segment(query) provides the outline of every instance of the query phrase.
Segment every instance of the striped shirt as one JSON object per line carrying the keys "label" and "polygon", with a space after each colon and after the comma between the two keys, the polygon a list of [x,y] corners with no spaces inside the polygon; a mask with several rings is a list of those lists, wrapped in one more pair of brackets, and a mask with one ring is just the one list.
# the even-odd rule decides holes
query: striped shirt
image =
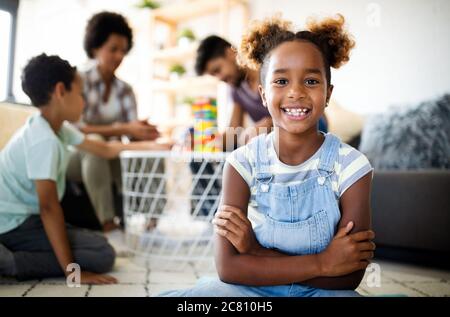
{"label": "striped shirt", "polygon": [[[339,149],[338,159],[334,165],[334,172],[331,177],[331,184],[337,200],[340,198],[347,189],[362,177],[373,170],[373,169],[365,155],[349,145],[341,142]],[[323,145],[306,161],[296,166],[288,165],[280,161],[274,147],[274,133],[272,132],[266,136],[265,141],[268,149],[269,167],[269,173],[273,174],[272,182],[288,185],[292,185],[301,183],[310,178],[318,175],[318,170],[319,159]],[[256,150],[255,141],[250,143],[237,149],[227,157],[227,162],[232,165],[249,186],[251,193],[250,205],[256,206],[255,198],[256,190],[254,179],[256,174],[255,165],[255,154]]]}
{"label": "striped shirt", "polygon": [[83,94],[85,102],[85,106],[84,113],[81,119],[81,124],[104,125],[108,125],[117,122],[129,122],[137,119],[137,109],[135,95],[130,85],[114,76],[110,92],[107,103],[103,101],[103,96],[106,86],[100,75],[96,65],[85,72],[81,73],[83,80]]}

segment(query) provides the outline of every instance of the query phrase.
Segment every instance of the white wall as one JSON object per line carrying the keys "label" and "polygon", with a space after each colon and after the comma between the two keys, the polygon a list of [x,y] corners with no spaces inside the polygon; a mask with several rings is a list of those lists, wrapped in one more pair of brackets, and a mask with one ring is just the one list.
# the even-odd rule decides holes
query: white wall
{"label": "white wall", "polygon": [[30,58],[43,52],[50,54],[57,54],[82,69],[86,67],[88,59],[83,49],[83,38],[87,20],[94,14],[100,11],[105,10],[121,13],[127,18],[133,30],[134,46],[118,70],[118,76],[133,85],[142,110],[147,107],[149,98],[148,79],[150,75],[148,53],[150,49],[149,33],[149,11],[136,8],[137,0],[66,0],[62,1],[54,0],[21,0],[19,9],[16,51],[16,58],[14,74],[14,92],[19,101],[29,102],[27,96],[22,92],[20,84],[20,72]]}
{"label": "white wall", "polygon": [[[380,112],[393,104],[418,101],[450,91],[450,0],[380,0],[376,1],[356,0],[335,1],[331,0],[299,1],[287,0],[252,0],[252,19],[268,15],[280,10],[284,17],[302,26],[306,18],[312,14],[325,15],[341,13],[346,17],[350,31],[355,37],[357,45],[353,52],[349,63],[333,73],[333,81],[335,85],[334,98],[345,107],[360,112]],[[376,15],[379,11],[379,25],[376,25]]]}
{"label": "white wall", "polygon": [[[352,54],[350,62],[341,69],[333,73],[334,97],[340,104],[349,109],[363,113],[383,111],[394,104],[416,102],[450,91],[450,0],[380,0],[376,1],[358,0],[320,0],[310,1],[288,0],[250,0],[250,18],[261,18],[278,11],[301,27],[308,16],[315,14],[321,16],[340,12],[346,17],[350,30],[356,38],[357,46]],[[150,49],[148,23],[148,12],[136,9],[134,5],[138,0],[22,0],[19,12],[15,75],[15,91],[17,96],[24,98],[20,88],[20,70],[30,57],[42,52],[59,54],[74,64],[80,65],[87,61],[82,46],[83,31],[87,20],[93,13],[104,9],[117,11],[126,15],[134,28],[135,46],[119,70],[119,76],[134,86],[141,109],[141,113],[145,113],[149,105],[148,88],[151,83],[148,79],[150,75],[148,55]],[[216,31],[216,19],[199,19],[197,27],[205,34],[210,30]],[[241,27],[231,30],[231,40],[236,44],[242,31]]]}
{"label": "white wall", "polygon": [[0,74],[0,100],[5,100],[7,97],[7,88],[8,68],[10,56],[9,55],[10,46],[11,14],[8,12],[0,10],[0,30],[2,30],[2,36],[0,36],[0,69],[2,70]]}

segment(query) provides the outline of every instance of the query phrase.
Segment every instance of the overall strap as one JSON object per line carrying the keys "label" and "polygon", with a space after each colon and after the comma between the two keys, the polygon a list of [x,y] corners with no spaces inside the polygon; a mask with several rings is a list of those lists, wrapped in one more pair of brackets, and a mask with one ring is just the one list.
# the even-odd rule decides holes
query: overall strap
{"label": "overall strap", "polygon": [[255,138],[256,151],[254,151],[255,156],[255,164],[256,162],[255,170],[256,172],[255,177],[256,181],[266,183],[270,182],[273,176],[270,172],[270,163],[268,154],[268,150],[266,140],[267,134],[262,134]]}
{"label": "overall strap", "polygon": [[325,135],[325,140],[321,152],[319,160],[318,170],[323,171],[329,174],[334,171],[334,165],[338,158],[339,153],[339,149],[341,142],[339,138],[332,134],[329,133]]}

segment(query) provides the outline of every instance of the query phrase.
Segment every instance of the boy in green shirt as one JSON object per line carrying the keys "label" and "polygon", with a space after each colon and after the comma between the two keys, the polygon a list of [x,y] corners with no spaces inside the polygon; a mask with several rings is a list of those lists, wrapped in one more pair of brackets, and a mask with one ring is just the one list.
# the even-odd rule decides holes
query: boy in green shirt
{"label": "boy in green shirt", "polygon": [[71,274],[65,270],[71,262],[81,266],[81,283],[94,284],[116,283],[115,278],[102,274],[111,270],[115,259],[115,251],[102,235],[94,232],[66,225],[60,203],[65,189],[65,177],[68,160],[68,146],[75,146],[79,149],[109,159],[117,157],[122,150],[159,150],[170,149],[169,145],[158,144],[154,142],[134,142],[126,145],[119,142],[106,142],[88,139],[68,122],[75,122],[79,119],[84,107],[82,92],[82,80],[74,67],[57,56],[49,56],[42,54],[31,59],[24,69],[22,77],[22,88],[40,112],[30,117],[25,125],[14,135],[6,146],[0,153],[0,274],[14,276],[21,280],[32,278],[39,278]]}

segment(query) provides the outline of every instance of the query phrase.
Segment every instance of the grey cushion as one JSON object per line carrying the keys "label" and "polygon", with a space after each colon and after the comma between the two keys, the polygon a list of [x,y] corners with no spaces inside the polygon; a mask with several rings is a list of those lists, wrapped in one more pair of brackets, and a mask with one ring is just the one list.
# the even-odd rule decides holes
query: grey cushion
{"label": "grey cushion", "polygon": [[397,107],[386,113],[378,114],[369,118],[364,127],[361,139],[360,150],[365,153],[375,169],[408,169],[441,168],[450,169],[450,94],[412,106]]}

